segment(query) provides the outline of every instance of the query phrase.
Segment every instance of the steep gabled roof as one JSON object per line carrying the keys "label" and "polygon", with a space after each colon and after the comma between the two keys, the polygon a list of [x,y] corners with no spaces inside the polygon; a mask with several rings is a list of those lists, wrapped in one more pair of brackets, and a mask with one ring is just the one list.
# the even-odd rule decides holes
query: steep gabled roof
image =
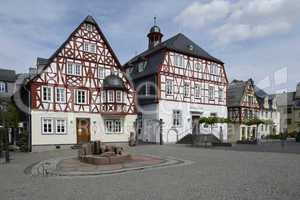
{"label": "steep gabled roof", "polygon": [[220,64],[224,64],[223,62],[207,53],[207,52],[183,34],[179,33],[165,41],[152,48],[146,50],[128,61],[124,66],[125,68],[133,65],[137,62],[141,60],[147,60],[147,64],[145,70],[142,72],[137,73],[137,71],[133,72],[131,75],[133,79],[151,75],[158,72],[160,65],[163,62],[165,50],[169,50],[188,55],[199,58],[204,59],[215,62]]}
{"label": "steep gabled roof", "polygon": [[0,81],[11,82],[15,82],[16,78],[16,74],[14,70],[2,69],[0,69]]}
{"label": "steep gabled roof", "polygon": [[234,80],[229,84],[227,94],[227,103],[228,107],[236,107],[240,106],[241,100],[244,94],[246,86],[247,86],[247,81],[238,80]]}
{"label": "steep gabled roof", "polygon": [[[120,70],[122,70],[121,65],[117,57],[111,47],[108,41],[101,30],[99,26],[96,22],[92,16],[88,15],[77,27],[69,36],[61,46],[54,52],[49,59],[41,58],[40,57],[40,61],[43,60],[42,62],[46,62],[47,63],[43,63],[44,67],[40,70],[39,71],[37,75],[31,79],[31,81],[35,79],[35,77],[36,77],[45,70],[45,68],[49,66],[49,65],[53,60],[60,52],[70,40],[73,36],[80,28],[84,23],[88,23],[93,24],[96,28],[102,39],[104,41],[113,57],[117,64],[120,68]],[[39,62],[39,58],[38,57],[37,62]]]}
{"label": "steep gabled roof", "polygon": [[181,53],[208,60],[213,61],[220,64],[224,64],[222,61],[212,56],[199,46],[183,34],[182,33],[178,33],[178,34],[159,44],[153,48],[147,50],[136,56],[127,62],[126,64],[136,62],[139,58],[140,57],[144,57],[162,49],[166,49],[175,51]]}

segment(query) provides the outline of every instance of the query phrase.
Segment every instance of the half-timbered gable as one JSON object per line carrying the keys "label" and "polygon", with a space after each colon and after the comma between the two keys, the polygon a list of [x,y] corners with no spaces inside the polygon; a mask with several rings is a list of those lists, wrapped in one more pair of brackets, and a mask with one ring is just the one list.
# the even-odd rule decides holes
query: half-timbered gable
{"label": "half-timbered gable", "polygon": [[72,144],[80,144],[94,140],[100,140],[104,142],[127,142],[131,132],[134,132],[134,122],[136,118],[135,92],[133,84],[126,77],[117,58],[104,35],[95,21],[90,15],[70,34],[68,38],[52,56],[48,59],[44,59],[38,58],[37,67],[38,74],[28,83],[31,93],[32,144],[35,146],[41,145]]}
{"label": "half-timbered gable", "polygon": [[[134,95],[134,89],[121,70],[120,64],[106,39],[95,21],[91,17],[87,17],[75,30],[57,51],[53,55],[43,67],[38,75],[31,81],[32,101],[32,109],[48,111],[79,112],[90,112],[101,113],[112,112],[128,114],[135,114]],[[106,104],[105,93],[103,89],[103,79],[112,74],[118,76],[124,83],[125,88],[121,91],[122,95],[122,108],[116,105],[115,109],[108,109]],[[116,95],[114,90],[114,96]],[[110,103],[116,103],[115,101]]]}
{"label": "half-timbered gable", "polygon": [[254,118],[259,110],[259,106],[254,87],[253,82],[250,78],[248,81],[240,81],[236,80],[232,81],[229,85],[228,94],[228,117],[233,121],[238,123],[242,123],[251,118]]}

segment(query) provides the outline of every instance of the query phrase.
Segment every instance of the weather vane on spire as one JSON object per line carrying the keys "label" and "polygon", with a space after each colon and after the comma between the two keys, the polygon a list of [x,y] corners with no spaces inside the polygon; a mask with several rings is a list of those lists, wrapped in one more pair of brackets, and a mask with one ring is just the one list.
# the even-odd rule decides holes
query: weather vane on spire
{"label": "weather vane on spire", "polygon": [[154,25],[156,25],[156,17],[154,17]]}

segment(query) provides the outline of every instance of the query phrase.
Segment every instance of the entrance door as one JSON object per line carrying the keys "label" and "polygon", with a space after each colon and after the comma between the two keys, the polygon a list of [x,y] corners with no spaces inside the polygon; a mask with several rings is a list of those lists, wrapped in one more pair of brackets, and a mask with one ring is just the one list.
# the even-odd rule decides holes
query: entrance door
{"label": "entrance door", "polygon": [[200,116],[192,116],[192,133],[193,135],[197,135],[200,134],[200,130],[199,123]]}
{"label": "entrance door", "polygon": [[90,142],[90,119],[86,118],[77,118],[76,120],[77,136],[77,144],[81,144],[85,143]]}

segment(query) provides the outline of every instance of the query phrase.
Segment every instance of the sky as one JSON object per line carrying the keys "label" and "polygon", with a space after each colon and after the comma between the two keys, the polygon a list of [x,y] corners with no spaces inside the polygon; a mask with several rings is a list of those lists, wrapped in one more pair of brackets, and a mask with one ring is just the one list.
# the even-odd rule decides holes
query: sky
{"label": "sky", "polygon": [[98,23],[122,64],[134,56],[147,48],[147,34],[153,23],[153,17],[157,16],[157,23],[164,35],[163,40],[170,38],[180,32],[184,34],[213,56],[222,60],[225,64],[226,73],[230,82],[234,79],[245,80],[252,78],[259,87],[270,93],[274,93],[286,90],[293,91],[300,80],[300,25],[300,0],[168,0],[91,0],[87,1],[65,0],[0,0],[0,68],[15,69],[18,73],[27,72],[29,67],[35,66],[37,57],[47,58],[66,40],[68,36],[82,21],[88,15],[92,15]]}

